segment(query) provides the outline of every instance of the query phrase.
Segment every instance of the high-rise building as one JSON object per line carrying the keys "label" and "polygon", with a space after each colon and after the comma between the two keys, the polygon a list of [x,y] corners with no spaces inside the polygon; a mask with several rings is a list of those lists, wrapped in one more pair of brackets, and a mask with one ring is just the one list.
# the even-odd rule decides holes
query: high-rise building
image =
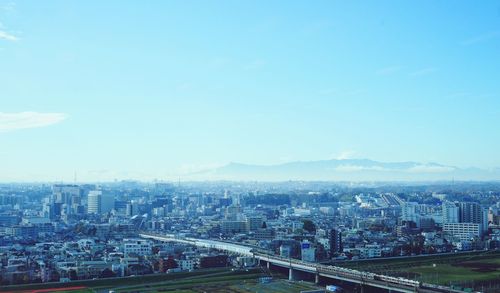
{"label": "high-rise building", "polygon": [[68,204],[69,205],[76,204],[80,204],[80,200],[82,195],[82,189],[77,185],[59,184],[57,184],[52,186],[53,196],[56,203]]}
{"label": "high-rise building", "polygon": [[404,221],[411,221],[417,224],[417,227],[420,223],[420,219],[419,204],[415,202],[405,202],[401,205],[402,209],[402,214],[401,219]]}
{"label": "high-rise building", "polygon": [[488,230],[488,213],[487,209],[482,208],[479,203],[471,202],[459,202],[459,223],[475,223],[481,225],[481,231],[483,232]]}
{"label": "high-rise building", "polygon": [[226,208],[225,217],[228,220],[240,220],[242,216],[242,210],[241,206],[235,205],[231,205]]}
{"label": "high-rise building", "polygon": [[163,197],[170,196],[174,193],[175,189],[174,185],[170,183],[160,182],[156,182],[155,185],[154,191],[152,194],[156,196],[154,197]]}
{"label": "high-rise building", "polygon": [[450,223],[457,223],[459,222],[459,218],[460,212],[459,214],[460,209],[459,208],[455,203],[451,202],[443,202],[442,206],[442,210],[443,224]]}
{"label": "high-rise building", "polygon": [[131,202],[126,204],[126,215],[129,216],[133,216],[138,215],[141,213],[140,208],[141,204],[137,201],[136,200],[132,200]]}
{"label": "high-rise building", "polygon": [[332,256],[343,251],[341,231],[336,229],[331,229],[328,236],[329,240],[330,248],[330,255]]}
{"label": "high-rise building", "polygon": [[100,191],[94,190],[95,191],[90,191],[88,195],[88,207],[87,209],[88,213],[93,213],[97,214],[109,212],[114,209],[114,196],[109,194],[104,194]]}
{"label": "high-rise building", "polygon": [[109,194],[103,194],[101,195],[100,208],[100,212],[103,213],[111,212],[114,208],[114,202],[115,200],[113,195]]}
{"label": "high-rise building", "polygon": [[100,213],[99,209],[99,205],[100,197],[102,193],[101,191],[90,191],[88,195],[88,197],[87,201],[88,205],[87,209],[88,213]]}
{"label": "high-rise building", "polygon": [[262,217],[258,216],[252,216],[246,218],[248,229],[250,231],[255,231],[261,228],[264,222]]}
{"label": "high-rise building", "polygon": [[50,202],[51,201],[44,203],[42,208],[43,214],[44,217],[47,218],[51,219],[55,219],[61,216],[62,207],[62,203]]}
{"label": "high-rise building", "polygon": [[481,223],[482,221],[482,212],[481,208],[479,204],[474,202],[460,202],[459,205],[460,209],[459,210],[459,217],[460,217],[459,221],[462,223]]}

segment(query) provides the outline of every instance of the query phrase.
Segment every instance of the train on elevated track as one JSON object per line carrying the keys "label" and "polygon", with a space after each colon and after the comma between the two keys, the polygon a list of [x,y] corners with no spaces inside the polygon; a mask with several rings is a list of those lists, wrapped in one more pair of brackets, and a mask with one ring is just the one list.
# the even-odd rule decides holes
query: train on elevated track
{"label": "train on elevated track", "polygon": [[434,292],[453,292],[449,287],[425,283],[419,281],[398,277],[384,275],[341,267],[307,262],[291,258],[286,258],[272,254],[261,249],[253,249],[254,256],[266,260],[266,258],[279,260],[290,263],[290,265],[295,264],[304,266],[305,265],[312,267],[317,272],[353,280],[363,283],[373,281],[377,281],[401,287],[412,288],[412,291],[419,292],[419,289],[430,289]]}
{"label": "train on elevated track", "polygon": [[412,288],[411,290],[418,293],[420,288],[425,289],[429,289],[433,292],[459,292],[445,286],[424,283],[419,281],[409,279],[378,274],[369,272],[365,272],[347,268],[302,261],[297,259],[280,257],[269,251],[254,246],[242,245],[238,243],[227,241],[204,239],[199,239],[187,237],[179,237],[173,234],[155,235],[150,236],[157,236],[169,238],[176,241],[187,243],[197,246],[224,250],[224,249],[247,255],[252,255],[256,258],[266,261],[279,260],[279,261],[289,263],[290,265],[295,264],[304,267],[309,267],[313,271],[319,273],[327,274],[348,279],[362,283],[367,283],[371,281],[377,282],[381,282],[398,287]]}

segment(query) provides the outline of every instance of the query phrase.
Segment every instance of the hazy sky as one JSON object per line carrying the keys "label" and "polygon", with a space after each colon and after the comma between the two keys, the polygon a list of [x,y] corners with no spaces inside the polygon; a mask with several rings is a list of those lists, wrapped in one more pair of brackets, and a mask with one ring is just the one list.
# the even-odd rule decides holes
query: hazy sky
{"label": "hazy sky", "polygon": [[386,161],[405,161],[436,162],[463,167],[500,167],[500,1],[163,1],[0,1],[0,181],[21,180],[72,180],[75,170],[79,180],[107,180],[111,178],[170,178],[194,170],[224,164],[231,161],[261,164],[271,164],[289,161],[355,157]]}

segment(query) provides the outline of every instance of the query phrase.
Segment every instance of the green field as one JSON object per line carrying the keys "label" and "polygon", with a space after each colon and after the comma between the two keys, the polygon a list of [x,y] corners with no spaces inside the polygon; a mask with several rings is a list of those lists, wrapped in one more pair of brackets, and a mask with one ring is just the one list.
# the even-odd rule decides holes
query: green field
{"label": "green field", "polygon": [[339,263],[338,265],[364,271],[396,276],[413,279],[428,283],[446,285],[451,285],[472,288],[489,292],[499,292],[500,286],[500,252],[495,252],[491,251],[487,252],[486,251],[463,254],[441,255],[421,257],[403,258],[376,260]]}
{"label": "green field", "polygon": [[259,277],[270,276],[269,272],[258,269],[246,271],[232,271],[228,269],[215,269],[188,273],[181,273],[141,276],[126,278],[119,278],[89,281],[82,281],[66,283],[28,285],[20,286],[12,286],[1,288],[0,292],[29,292],[36,289],[63,288],[70,286],[84,286],[87,288],[70,291],[57,291],[65,293],[74,293],[107,292],[110,290],[123,293],[140,292],[174,292],[178,293],[211,292],[236,292],[234,293],[267,292],[288,293],[299,292],[304,290],[317,289],[314,285],[303,282],[289,282],[279,275],[274,275],[272,283],[262,284],[258,281]]}

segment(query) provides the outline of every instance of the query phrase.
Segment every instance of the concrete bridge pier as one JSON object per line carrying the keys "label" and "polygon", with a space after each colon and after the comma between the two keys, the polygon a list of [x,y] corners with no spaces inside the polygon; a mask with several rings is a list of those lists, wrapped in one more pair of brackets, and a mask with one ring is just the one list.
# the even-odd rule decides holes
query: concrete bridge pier
{"label": "concrete bridge pier", "polygon": [[315,276],[315,284],[319,284],[319,277],[320,277],[318,273],[316,273]]}
{"label": "concrete bridge pier", "polygon": [[292,267],[290,267],[289,270],[289,281],[291,281],[295,280],[295,275],[294,271]]}
{"label": "concrete bridge pier", "polygon": [[270,261],[268,261],[267,264],[267,269],[270,269]]}

